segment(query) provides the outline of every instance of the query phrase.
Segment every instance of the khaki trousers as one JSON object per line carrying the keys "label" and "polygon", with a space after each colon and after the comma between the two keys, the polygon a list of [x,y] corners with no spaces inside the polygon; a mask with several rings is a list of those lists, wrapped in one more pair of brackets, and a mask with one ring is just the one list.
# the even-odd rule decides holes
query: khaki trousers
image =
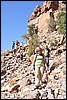
{"label": "khaki trousers", "polygon": [[42,80],[44,72],[44,66],[35,66],[35,85],[38,86],[42,83]]}

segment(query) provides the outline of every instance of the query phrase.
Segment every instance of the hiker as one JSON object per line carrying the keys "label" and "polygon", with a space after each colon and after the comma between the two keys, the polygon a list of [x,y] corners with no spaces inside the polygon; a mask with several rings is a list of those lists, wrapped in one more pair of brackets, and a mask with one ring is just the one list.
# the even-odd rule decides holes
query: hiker
{"label": "hiker", "polygon": [[49,50],[48,45],[46,45],[46,48],[44,50],[44,55],[46,59],[46,64],[45,62],[46,66],[46,69],[49,70],[49,56],[50,48]]}
{"label": "hiker", "polygon": [[16,48],[15,47],[15,41],[12,41],[12,49]]}
{"label": "hiker", "polygon": [[15,41],[12,41],[12,44],[13,56],[16,52],[15,45]]}
{"label": "hiker", "polygon": [[44,72],[44,68],[45,70],[44,64],[45,58],[43,53],[42,52],[42,48],[38,47],[37,47],[35,51],[36,53],[33,60],[32,65],[33,68],[35,64],[35,87],[37,90],[42,83],[42,79]]}
{"label": "hiker", "polygon": [[22,44],[24,43],[20,42],[19,44],[20,46],[20,50],[22,50]]}
{"label": "hiker", "polygon": [[14,47],[14,54],[16,54],[16,49]]}
{"label": "hiker", "polygon": [[23,43],[24,42],[20,42],[20,46],[22,47]]}
{"label": "hiker", "polygon": [[19,43],[17,39],[16,42],[16,49],[18,49]]}
{"label": "hiker", "polygon": [[21,49],[20,52],[20,60],[23,60],[23,53]]}

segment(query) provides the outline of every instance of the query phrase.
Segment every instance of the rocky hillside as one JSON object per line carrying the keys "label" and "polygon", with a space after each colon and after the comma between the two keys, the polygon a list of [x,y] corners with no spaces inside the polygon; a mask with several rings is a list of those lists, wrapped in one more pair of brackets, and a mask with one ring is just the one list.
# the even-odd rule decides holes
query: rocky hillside
{"label": "rocky hillside", "polygon": [[[66,2],[58,1],[45,1],[42,7],[38,6],[37,5],[35,9],[31,16],[28,22],[28,24],[34,24],[38,25],[39,31],[38,30],[39,37],[38,37],[40,41],[39,42],[43,49],[45,48],[45,44],[48,44],[50,49],[49,66],[49,73],[46,78],[48,79],[47,83],[43,83],[43,84],[39,89],[35,89],[35,71],[32,67],[31,64],[32,64],[28,56],[28,46],[23,44],[21,48],[23,52],[23,58],[21,61],[20,56],[20,48],[19,46],[14,55],[13,50],[5,50],[5,51],[1,53],[1,99],[66,99],[66,39],[65,35],[61,34],[58,34],[57,31],[56,31],[49,33],[48,30],[48,26],[46,20],[47,18],[48,20],[50,16],[49,12],[53,11],[52,12],[55,19],[55,15],[58,10],[62,10],[66,8],[65,7]],[[31,59],[32,61],[32,58]]]}
{"label": "rocky hillside", "polygon": [[[49,61],[50,65],[50,74],[48,76],[48,80],[47,84],[43,84],[41,88],[37,90],[35,88],[35,72],[33,68],[31,67],[31,63],[27,57],[26,54],[27,54],[26,50],[23,54],[23,60],[20,60],[20,56],[19,56],[20,54],[19,49],[18,47],[18,51],[17,49],[15,56],[13,53],[13,50],[9,50],[9,51],[7,50],[1,54],[1,99],[33,99],[37,98],[38,100],[38,98],[43,99],[66,99],[66,50],[62,44],[60,48],[58,46],[57,50],[51,50],[50,55]],[[25,49],[22,46],[23,50]]]}

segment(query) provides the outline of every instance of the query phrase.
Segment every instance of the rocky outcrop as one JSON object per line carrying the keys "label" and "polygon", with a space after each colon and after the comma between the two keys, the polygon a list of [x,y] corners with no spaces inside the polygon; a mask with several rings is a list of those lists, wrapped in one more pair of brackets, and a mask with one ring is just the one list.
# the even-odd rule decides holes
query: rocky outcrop
{"label": "rocky outcrop", "polygon": [[[38,34],[39,40],[43,40],[39,38],[43,38],[40,36],[45,35],[43,36],[47,35],[48,32],[49,34],[48,21],[50,19],[51,15],[54,19],[54,20],[58,19],[56,17],[58,12],[66,9],[66,1],[62,2],[64,1],[45,1],[44,3],[43,1],[43,6],[41,7],[38,5],[37,5],[32,14],[30,17],[30,19],[28,21],[28,25],[35,24],[37,27],[38,25]],[[58,27],[59,26],[56,26],[56,30]],[[28,43],[28,40],[27,41]]]}
{"label": "rocky outcrop", "polygon": [[54,11],[58,10],[62,10],[66,8],[66,1],[45,1],[44,3],[43,1],[43,6],[41,8],[38,4],[36,7],[34,10],[34,11],[30,17],[31,18],[27,21],[29,22],[34,19],[40,16],[41,14],[46,13],[49,11],[52,11],[54,14]]}

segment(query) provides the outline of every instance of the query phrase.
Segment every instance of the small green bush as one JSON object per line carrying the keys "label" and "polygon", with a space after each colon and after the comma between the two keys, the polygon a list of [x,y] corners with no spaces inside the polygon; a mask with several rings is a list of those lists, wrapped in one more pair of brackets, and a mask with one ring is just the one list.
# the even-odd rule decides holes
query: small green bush
{"label": "small green bush", "polygon": [[35,34],[39,33],[38,32],[38,27],[35,27],[35,24],[30,24],[32,25],[28,25],[28,32],[31,37]]}
{"label": "small green bush", "polygon": [[28,54],[29,58],[33,53],[34,55],[35,49],[38,45],[38,35],[36,34],[35,33],[29,41],[29,49]]}
{"label": "small green bush", "polygon": [[58,29],[58,33],[62,34],[66,34],[66,13],[62,11],[58,13],[57,16],[57,21]]}

